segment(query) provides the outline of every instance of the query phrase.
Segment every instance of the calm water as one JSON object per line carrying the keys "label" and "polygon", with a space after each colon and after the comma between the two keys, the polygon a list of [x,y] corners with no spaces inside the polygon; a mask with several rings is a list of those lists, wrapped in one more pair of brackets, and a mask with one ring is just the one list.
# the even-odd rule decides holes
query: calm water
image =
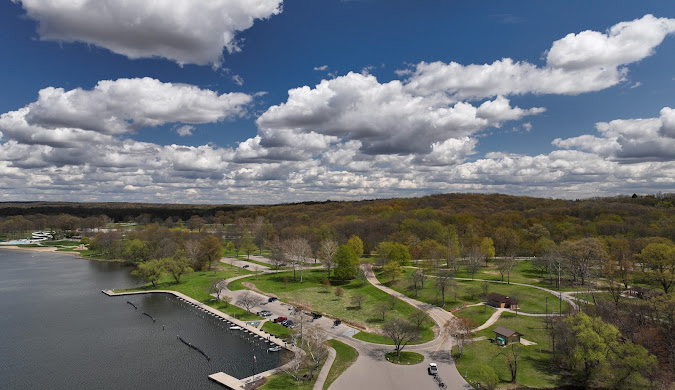
{"label": "calm water", "polygon": [[[142,296],[108,297],[101,293],[101,289],[133,287],[141,283],[129,274],[131,269],[116,263],[87,261],[67,255],[0,250],[0,389],[223,389],[220,385],[208,380],[207,375],[220,371],[241,378],[276,367],[280,359],[280,353],[266,353],[265,346],[242,339],[240,333],[220,326],[214,318],[203,316],[194,309],[180,305],[178,300],[165,294],[151,294]],[[210,357],[210,361],[178,340],[177,335],[199,347]],[[155,324],[141,312],[146,312],[157,319]],[[138,311],[128,304],[127,300],[136,304]],[[253,354],[257,360],[253,367]]]}

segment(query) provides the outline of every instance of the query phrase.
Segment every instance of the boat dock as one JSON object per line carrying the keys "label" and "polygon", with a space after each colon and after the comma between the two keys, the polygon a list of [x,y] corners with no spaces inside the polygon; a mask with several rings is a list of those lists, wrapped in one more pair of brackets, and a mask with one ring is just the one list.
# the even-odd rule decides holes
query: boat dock
{"label": "boat dock", "polygon": [[[270,344],[277,345],[282,348],[290,350],[294,350],[294,347],[286,344],[285,341],[267,333],[259,329],[255,326],[250,326],[244,321],[238,320],[209,306],[191,298],[177,291],[165,290],[135,291],[117,293],[111,290],[102,290],[102,293],[112,297],[117,296],[159,293],[164,293],[173,295],[198,308],[199,309],[212,315],[227,319],[230,323],[240,326],[243,332],[249,333],[261,339],[268,340]],[[222,372],[215,373],[208,376],[208,378],[232,390],[242,390],[246,384],[250,382],[272,374],[277,370],[273,369],[268,371],[246,378],[240,380]]]}

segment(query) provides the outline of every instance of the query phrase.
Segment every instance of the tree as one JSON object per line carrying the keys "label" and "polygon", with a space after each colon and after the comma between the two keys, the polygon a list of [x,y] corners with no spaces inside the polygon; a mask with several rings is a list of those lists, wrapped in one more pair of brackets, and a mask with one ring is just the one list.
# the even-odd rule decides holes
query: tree
{"label": "tree", "polygon": [[[291,376],[298,387],[300,382],[302,369],[306,366],[306,356],[301,348],[293,348],[291,354],[284,354],[282,361],[282,365],[280,368],[283,372]],[[290,333],[290,345],[297,346],[300,340],[299,332],[295,331]]]}
{"label": "tree", "polygon": [[365,284],[367,280],[367,276],[369,271],[368,266],[369,268],[370,264],[366,262],[365,264],[361,263],[357,269],[357,271],[356,278],[362,282],[362,286],[365,286]]}
{"label": "tree", "polygon": [[422,284],[426,276],[423,271],[419,269],[415,269],[410,275],[410,277],[411,283],[415,292],[415,297],[419,296],[418,295],[418,284]]}
{"label": "tree", "polygon": [[339,299],[343,296],[344,296],[344,292],[342,288],[338,287],[337,287],[334,292],[335,296]]}
{"label": "tree", "polygon": [[455,338],[455,342],[458,348],[458,358],[461,358],[465,345],[469,343],[473,336],[473,330],[477,325],[470,319],[462,317],[456,317],[451,321],[445,324],[445,328],[447,332]]}
{"label": "tree", "polygon": [[485,364],[481,364],[475,367],[476,376],[478,380],[481,385],[481,389],[492,390],[496,389],[499,383],[499,377],[495,371],[491,366]]}
{"label": "tree", "polygon": [[421,325],[431,319],[428,314],[424,311],[418,308],[417,308],[413,310],[413,311],[409,316],[409,320],[414,324],[416,325],[418,329],[421,329]]}
{"label": "tree", "polygon": [[467,272],[471,277],[473,279],[476,272],[480,269],[481,265],[482,256],[480,252],[477,248],[473,248],[469,253],[466,259],[466,264]]}
{"label": "tree", "polygon": [[304,334],[302,337],[302,341],[304,342],[305,346],[304,350],[306,351],[308,360],[310,362],[309,371],[310,379],[312,379],[314,371],[318,368],[321,362],[326,356],[329,353],[325,343],[328,339],[327,334],[319,326],[311,326]]}
{"label": "tree", "polygon": [[236,303],[239,306],[243,306],[250,314],[251,310],[250,309],[263,303],[263,299],[256,294],[250,292],[250,291],[246,291],[238,296]]}
{"label": "tree", "polygon": [[358,257],[362,256],[364,252],[363,243],[363,242],[360,237],[354,234],[348,240],[346,245],[347,245],[352,248],[354,252],[357,256]]}
{"label": "tree", "polygon": [[208,270],[211,270],[214,262],[219,260],[221,258],[223,251],[222,243],[220,239],[212,235],[207,235],[200,240],[197,249],[198,256],[197,256],[199,263],[203,269],[206,264],[208,264]]}
{"label": "tree", "polygon": [[495,251],[494,244],[493,240],[489,237],[485,237],[481,240],[480,247],[480,251],[483,256],[484,256],[485,264],[486,268],[488,265],[488,260],[495,257]]}
{"label": "tree", "polygon": [[336,240],[330,239],[326,239],[320,242],[319,255],[324,266],[326,267],[329,278],[330,277],[331,269],[334,264],[334,259],[338,249],[338,244]]}
{"label": "tree", "polygon": [[283,245],[286,251],[294,262],[294,282],[296,277],[295,269],[295,263],[298,263],[300,266],[300,282],[303,282],[304,270],[304,265],[307,260],[311,255],[312,251],[307,239],[298,237],[296,237],[285,241]]}
{"label": "tree", "polygon": [[403,349],[408,343],[419,339],[421,334],[419,329],[408,321],[402,319],[394,318],[385,323],[382,328],[384,335],[393,341],[397,358],[400,358],[400,354]]}
{"label": "tree", "polygon": [[510,284],[510,273],[514,266],[516,266],[517,262],[514,257],[504,257],[497,259],[497,267],[501,275],[502,283],[504,280],[504,274],[507,274],[508,278],[508,284]]}
{"label": "tree", "polygon": [[174,256],[170,258],[166,258],[163,260],[166,271],[170,273],[173,277],[176,283],[180,283],[180,279],[182,275],[187,274],[194,272],[192,268],[189,265],[190,261],[182,252],[177,252]]}
{"label": "tree", "polygon": [[391,280],[392,283],[399,277],[401,276],[403,272],[400,264],[396,261],[390,261],[390,262],[386,264],[383,268],[383,275]]}
{"label": "tree", "polygon": [[337,279],[342,280],[352,279],[356,276],[358,263],[358,257],[350,245],[341,245],[338,249],[335,256],[335,264],[334,275]]}
{"label": "tree", "polygon": [[479,296],[481,292],[481,287],[476,285],[469,285],[466,289],[467,294],[473,299],[477,296]]}
{"label": "tree", "polygon": [[284,265],[286,262],[285,254],[281,243],[278,237],[275,236],[271,243],[270,250],[271,248],[271,252],[269,257],[273,266],[278,270],[280,266]]}
{"label": "tree", "polygon": [[494,237],[494,243],[497,254],[502,256],[513,257],[518,247],[520,239],[517,233],[513,229],[505,227],[500,227],[495,230]]}
{"label": "tree", "polygon": [[581,284],[584,285],[590,271],[603,260],[607,257],[607,252],[603,243],[598,238],[585,238],[579,240],[562,242],[560,246],[561,255],[565,266],[572,275],[575,281],[581,277]]}
{"label": "tree", "polygon": [[656,358],[648,353],[645,348],[623,338],[616,327],[606,323],[597,317],[591,317],[582,312],[557,322],[554,330],[559,340],[555,345],[557,361],[561,368],[571,373],[572,377],[581,385],[588,387],[606,387],[614,389],[627,389],[648,388],[648,383],[646,377],[657,365]]}
{"label": "tree", "polygon": [[363,308],[362,307],[363,302],[365,302],[367,298],[366,294],[361,293],[357,293],[351,297],[351,304],[359,309]]}
{"label": "tree", "polygon": [[152,283],[153,287],[157,287],[157,282],[163,275],[165,271],[164,265],[162,260],[157,259],[153,259],[139,264],[136,270],[131,273],[135,275],[139,276],[148,281]]}
{"label": "tree", "polygon": [[383,301],[378,301],[373,307],[374,312],[379,315],[381,316],[383,321],[385,320],[386,313],[390,310],[390,307],[388,303]]}
{"label": "tree", "polygon": [[241,240],[241,244],[240,248],[247,254],[247,259],[250,259],[250,253],[255,251],[259,248],[254,244],[253,238],[249,232],[244,232],[244,233]]}
{"label": "tree", "polygon": [[191,230],[195,230],[199,231],[205,224],[206,223],[204,219],[197,215],[192,215],[188,220],[186,223],[188,228]]}
{"label": "tree", "polygon": [[653,279],[660,283],[666,295],[675,282],[675,247],[672,243],[650,243],[642,250],[638,256],[640,260],[646,264]]}
{"label": "tree", "polygon": [[497,354],[495,357],[501,355],[503,356],[508,367],[511,375],[511,383],[516,383],[517,379],[518,363],[519,354],[520,350],[520,345],[515,343],[511,343],[509,349],[508,347],[503,351]]}
{"label": "tree", "polygon": [[448,274],[444,272],[442,272],[437,275],[436,279],[435,284],[442,297],[442,301],[441,308],[445,308],[445,300],[446,292],[448,289],[454,282]]}
{"label": "tree", "polygon": [[123,248],[122,255],[124,259],[129,260],[135,262],[139,262],[146,261],[149,257],[149,250],[147,246],[144,242],[139,239],[134,239],[127,241],[123,242]]}
{"label": "tree", "polygon": [[326,278],[322,280],[322,291],[326,293],[330,291],[331,284],[329,279]]}

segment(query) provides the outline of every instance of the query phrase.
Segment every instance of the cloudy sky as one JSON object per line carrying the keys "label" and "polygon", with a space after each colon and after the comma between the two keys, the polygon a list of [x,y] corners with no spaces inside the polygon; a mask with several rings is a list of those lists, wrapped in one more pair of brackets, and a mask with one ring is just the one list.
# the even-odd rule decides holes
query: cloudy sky
{"label": "cloudy sky", "polygon": [[35,200],[224,203],[261,203],[416,196],[449,192],[478,192],[568,198],[675,191],[675,3],[668,1],[469,2],[426,0],[157,0],[153,2],[113,0],[4,0],[0,4],[0,201]]}

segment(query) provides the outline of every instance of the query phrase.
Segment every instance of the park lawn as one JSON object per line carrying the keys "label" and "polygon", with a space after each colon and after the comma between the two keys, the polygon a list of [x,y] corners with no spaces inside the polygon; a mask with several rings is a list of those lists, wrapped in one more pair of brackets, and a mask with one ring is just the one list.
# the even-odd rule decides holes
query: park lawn
{"label": "park lawn", "polygon": [[535,317],[519,315],[507,312],[503,312],[496,323],[489,327],[476,333],[475,337],[485,336],[489,338],[496,337],[493,331],[496,327],[501,326],[516,331],[522,334],[522,338],[535,342],[540,346],[544,346],[548,347],[550,340],[548,333],[545,327],[544,317]]}
{"label": "park lawn", "polygon": [[[394,345],[394,344],[391,338],[375,333],[361,331],[352,336],[352,337],[359,340],[377,344],[390,345]],[[408,343],[408,345],[420,344],[428,342],[432,340],[434,336],[433,329],[429,327],[425,328],[421,328],[420,337],[418,340]]]}
{"label": "park lawn", "polygon": [[495,311],[493,307],[485,305],[479,306],[473,306],[464,308],[452,314],[458,317],[471,319],[475,323],[477,327],[481,325],[486,322]]}
{"label": "park lawn", "polygon": [[[520,385],[535,388],[553,388],[558,384],[560,377],[550,363],[551,355],[550,339],[544,325],[544,317],[528,317],[511,313],[503,313],[497,323],[475,334],[475,337],[484,336],[490,338],[495,336],[493,330],[499,325],[522,333],[524,338],[538,344],[530,346],[520,346],[517,381]],[[508,347],[502,348],[485,340],[469,343],[464,349],[462,357],[455,360],[459,372],[468,380],[474,383],[477,379],[474,370],[475,366],[482,363],[493,367],[500,378],[501,386],[509,387],[510,374],[503,356],[496,356],[501,352],[506,353]],[[456,348],[453,353],[456,357]]]}
{"label": "park lawn", "polygon": [[[494,292],[519,299],[519,308],[525,312],[537,314],[546,312],[546,297],[549,297],[549,312],[558,310],[558,299],[553,295],[545,291],[532,287],[501,283],[488,282],[488,293]],[[384,280],[381,274],[376,274],[380,281],[387,286],[414,299],[439,306],[443,303],[435,283],[435,278],[428,276],[424,289],[418,288],[418,293],[416,297],[409,278],[414,269],[404,268],[404,272],[400,279],[393,282]],[[470,296],[467,291],[469,286],[482,286],[483,281],[456,280],[458,291],[446,290],[445,303],[444,309],[451,310],[463,304],[472,304],[482,302],[483,298],[479,296]],[[563,302],[562,310],[567,311],[567,303]]]}
{"label": "park lawn", "polygon": [[[312,390],[317,379],[326,361],[327,353],[325,358],[322,359],[318,368],[315,370],[311,379],[300,380],[299,385],[297,383],[289,374],[283,372],[279,372],[268,377],[267,378],[267,383],[258,389],[275,390],[277,389],[282,390],[292,389],[299,390]],[[309,375],[309,369],[306,367],[300,370],[300,376]]]}
{"label": "park lawn", "polygon": [[395,352],[390,352],[385,354],[385,358],[390,362],[394,364],[407,365],[411,365],[418,364],[424,361],[424,356],[418,353],[407,351],[401,351],[399,355]]}
{"label": "park lawn", "polygon": [[348,345],[337,340],[328,340],[326,343],[332,347],[336,352],[336,357],[330,369],[323,387],[323,390],[327,390],[334,381],[355,362],[359,355],[359,354],[355,349]]}
{"label": "park lawn", "polygon": [[261,329],[266,332],[267,332],[279,338],[283,339],[287,339],[291,333],[291,329],[287,328],[282,325],[275,323],[271,321],[266,321],[263,325]]}
{"label": "park lawn", "polygon": [[[381,316],[371,309],[376,302],[388,300],[390,296],[367,282],[364,286],[360,280],[353,280],[345,282],[335,282],[336,286],[330,286],[329,291],[325,291],[321,282],[326,278],[326,272],[322,270],[306,270],[303,283],[299,282],[299,271],[297,275],[297,281],[293,283],[293,272],[288,272],[261,275],[251,278],[240,279],[230,284],[229,288],[233,290],[243,288],[242,282],[251,283],[263,292],[273,294],[283,301],[292,304],[305,306],[309,310],[320,312],[348,323],[352,323],[357,325],[378,328],[384,323]],[[397,299],[394,310],[388,312],[385,318],[407,318],[416,308],[402,301]],[[429,341],[433,338],[432,321],[427,321],[422,328],[423,340]],[[360,309],[351,304],[351,298],[357,294],[363,294],[367,297]],[[334,293],[338,287],[342,289],[344,294],[341,298],[336,297]]]}
{"label": "park lawn", "polygon": [[159,290],[168,290],[177,291],[201,302],[208,302],[211,298],[211,287],[215,281],[230,278],[237,275],[248,274],[252,272],[243,269],[225,264],[219,264],[216,271],[199,271],[183,275],[179,284],[176,284],[172,276],[169,274],[164,275],[158,282],[157,287],[153,287],[151,283],[140,287],[132,289],[120,290],[118,291]]}

